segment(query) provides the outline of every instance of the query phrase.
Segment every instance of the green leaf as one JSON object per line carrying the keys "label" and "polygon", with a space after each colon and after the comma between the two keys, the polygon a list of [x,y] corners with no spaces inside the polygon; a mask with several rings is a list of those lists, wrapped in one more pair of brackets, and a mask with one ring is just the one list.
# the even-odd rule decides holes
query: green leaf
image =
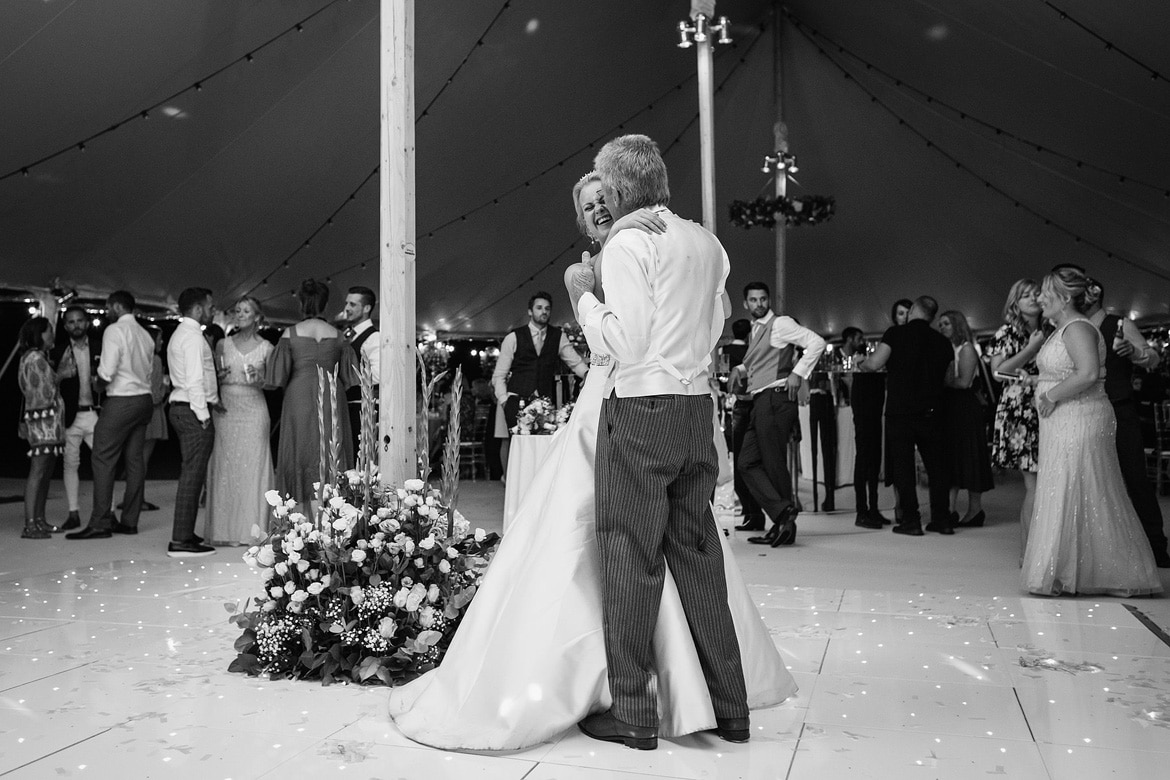
{"label": "green leaf", "polygon": [[438,643],[442,637],[442,633],[434,630],[423,630],[418,636],[417,641],[421,644],[428,648],[432,647]]}
{"label": "green leaf", "polygon": [[232,673],[245,673],[252,676],[258,675],[261,670],[258,658],[254,655],[241,653],[231,663],[227,670]]}

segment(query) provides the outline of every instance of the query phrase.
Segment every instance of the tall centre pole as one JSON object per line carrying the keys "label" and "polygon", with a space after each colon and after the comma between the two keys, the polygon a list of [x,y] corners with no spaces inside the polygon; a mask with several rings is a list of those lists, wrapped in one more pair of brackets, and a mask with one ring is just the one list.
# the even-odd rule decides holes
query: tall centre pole
{"label": "tall centre pole", "polygon": [[[774,147],[777,153],[788,151],[787,127],[783,119],[783,101],[782,28],[784,17],[781,8],[781,0],[774,0],[773,12],[774,58],[774,107],[775,113],[774,136]],[[783,314],[786,310],[786,227],[783,217],[777,221],[775,232],[775,284],[772,298],[773,310]],[[776,169],[775,194],[778,198],[786,197],[787,171],[783,169]]]}
{"label": "tall centre pole", "polygon": [[417,420],[415,394],[416,347],[415,300],[416,257],[414,97],[414,0],[381,0],[380,89],[381,134],[379,279],[381,359],[379,427],[379,466],[383,482],[399,486],[407,479],[416,477],[415,453]]}
{"label": "tall centre pole", "polygon": [[696,43],[700,138],[702,217],[704,227],[712,233],[716,233],[714,134],[714,101],[712,45],[709,37],[705,37]]}

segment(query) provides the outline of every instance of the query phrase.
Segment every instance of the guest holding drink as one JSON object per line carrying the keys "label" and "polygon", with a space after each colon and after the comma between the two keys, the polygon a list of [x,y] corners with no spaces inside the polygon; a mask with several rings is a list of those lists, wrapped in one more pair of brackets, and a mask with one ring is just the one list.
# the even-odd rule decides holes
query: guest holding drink
{"label": "guest holding drink", "polygon": [[[939,330],[953,345],[955,358],[951,370],[947,375],[942,405],[946,455],[948,462],[947,472],[950,485],[951,523],[957,527],[981,527],[985,521],[985,513],[982,507],[982,494],[994,487],[983,409],[987,399],[981,399],[975,383],[979,380],[978,358],[974,345],[974,337],[965,316],[960,311],[950,310],[939,316]],[[960,519],[957,509],[958,494],[961,489],[968,493],[968,507]]]}
{"label": "guest holding drink", "polygon": [[50,479],[58,456],[64,451],[65,438],[64,417],[64,402],[58,390],[58,377],[46,357],[54,345],[55,333],[51,322],[45,317],[35,317],[24,323],[19,334],[18,345],[21,352],[18,373],[19,386],[23,396],[23,406],[20,419],[19,435],[29,444],[30,467],[25,489],[25,520],[21,539],[48,539],[54,529],[45,520],[45,507]]}
{"label": "guest holding drink", "polygon": [[273,350],[272,345],[257,333],[263,317],[260,301],[250,296],[237,301],[231,313],[236,328],[231,335],[220,341],[216,349],[216,362],[222,408],[215,413],[215,443],[209,469],[206,532],[213,544],[249,544],[254,540],[253,527],[257,525],[265,532],[269,509],[263,495],[275,485],[271,449],[269,444],[270,420],[262,386],[266,363]]}

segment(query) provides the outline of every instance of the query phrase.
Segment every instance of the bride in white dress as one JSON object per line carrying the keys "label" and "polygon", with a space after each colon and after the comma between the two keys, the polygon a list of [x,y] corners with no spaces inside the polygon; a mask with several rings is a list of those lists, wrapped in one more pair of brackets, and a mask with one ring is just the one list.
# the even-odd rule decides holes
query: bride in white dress
{"label": "bride in white dress", "polygon": [[[610,708],[604,644],[594,514],[594,454],[602,399],[612,386],[609,357],[595,355],[569,424],[555,435],[549,457],[536,476],[440,666],[390,693],[390,715],[402,733],[414,741],[447,749],[518,749],[552,739],[590,714]],[[716,722],[705,680],[673,579],[668,571],[654,636],[662,737],[672,737],[715,728]],[[729,603],[742,656],[749,706],[754,709],[776,705],[797,691],[745,586],[725,540],[721,537]],[[599,181],[592,173],[578,182],[573,191],[579,227],[602,246],[615,225],[601,198]],[[641,211],[624,218],[618,228],[661,229]]]}
{"label": "bride in white dress", "polygon": [[1041,297],[1042,314],[1057,327],[1039,351],[1035,403],[1040,416],[1039,458],[1035,505],[1022,568],[1023,588],[1036,595],[1103,594],[1125,597],[1158,593],[1163,590],[1149,544],[1125,489],[1115,446],[1116,418],[1104,389],[1105,344],[1101,333],[1082,315],[1092,298],[1090,280],[1080,270],[1064,267],[1044,278]]}

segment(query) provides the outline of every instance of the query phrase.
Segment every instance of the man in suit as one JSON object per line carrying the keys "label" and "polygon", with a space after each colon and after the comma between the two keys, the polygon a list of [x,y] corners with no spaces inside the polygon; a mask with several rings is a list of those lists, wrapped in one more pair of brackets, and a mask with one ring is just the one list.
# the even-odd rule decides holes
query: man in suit
{"label": "man in suit", "polygon": [[[799,423],[799,395],[825,349],[825,342],[819,335],[797,323],[792,317],[777,315],[770,309],[770,289],[765,282],[752,282],[744,287],[744,306],[753,320],[749,345],[744,361],[748,374],[748,392],[753,398],[750,423],[741,448],[739,466],[745,482],[765,514],[772,519],[773,524],[766,534],[748,539],[750,543],[777,547],[795,542],[797,509],[787,459],[789,442]],[[803,355],[797,356],[797,348],[803,349]]]}
{"label": "man in suit", "polygon": [[[374,291],[363,285],[349,288],[345,301],[343,314],[346,324],[344,333],[354,353],[355,364],[360,370],[363,357],[368,361],[372,375],[375,397],[377,399],[380,382],[380,341],[377,327],[371,319],[377,300]],[[347,405],[353,437],[353,456],[356,464],[361,434],[361,384],[346,389]]]}
{"label": "man in suit", "polygon": [[615,220],[639,208],[652,208],[667,224],[663,235],[627,230],[612,237],[604,250],[604,305],[592,292],[595,283],[591,266],[585,266],[572,277],[572,291],[589,342],[618,361],[612,394],[603,401],[596,453],[596,528],[602,590],[603,620],[612,710],[587,717],[579,726],[587,736],[640,749],[655,749],[659,720],[655,681],[653,637],[664,581],[664,559],[672,571],[706,678],[721,738],[741,743],[749,738],[748,710],[740,652],[728,606],[721,548],[709,501],[716,484],[718,465],[711,424],[713,409],[708,383],[708,363],[730,309],[724,286],[730,265],[725,251],[711,232],[668,211],[667,171],[655,143],[645,136],[629,135],[607,143],[595,160],[606,204]]}
{"label": "man in suit", "polygon": [[61,343],[54,358],[60,380],[59,389],[65,405],[65,446],[63,462],[63,479],[68,506],[68,515],[60,530],[72,530],[80,527],[79,486],[79,469],[81,461],[81,447],[84,442],[92,452],[94,444],[94,431],[98,420],[99,396],[96,390],[97,369],[101,351],[101,344],[90,332],[91,318],[82,306],[72,305],[64,311],[64,329],[69,337],[68,341]]}
{"label": "man in suit", "polygon": [[[128,291],[116,291],[107,298],[107,319],[112,320],[103,334],[101,354],[97,369],[98,390],[105,393],[102,411],[94,430],[92,453],[93,475],[93,508],[86,528],[66,535],[67,540],[108,539],[113,533],[136,534],[139,515],[142,509],[145,479],[144,447],[146,430],[153,410],[151,391],[154,343],[148,332],[138,324],[134,315],[135,300]],[[125,459],[126,483],[123,514],[120,522],[112,510],[116,465],[120,457]]]}

